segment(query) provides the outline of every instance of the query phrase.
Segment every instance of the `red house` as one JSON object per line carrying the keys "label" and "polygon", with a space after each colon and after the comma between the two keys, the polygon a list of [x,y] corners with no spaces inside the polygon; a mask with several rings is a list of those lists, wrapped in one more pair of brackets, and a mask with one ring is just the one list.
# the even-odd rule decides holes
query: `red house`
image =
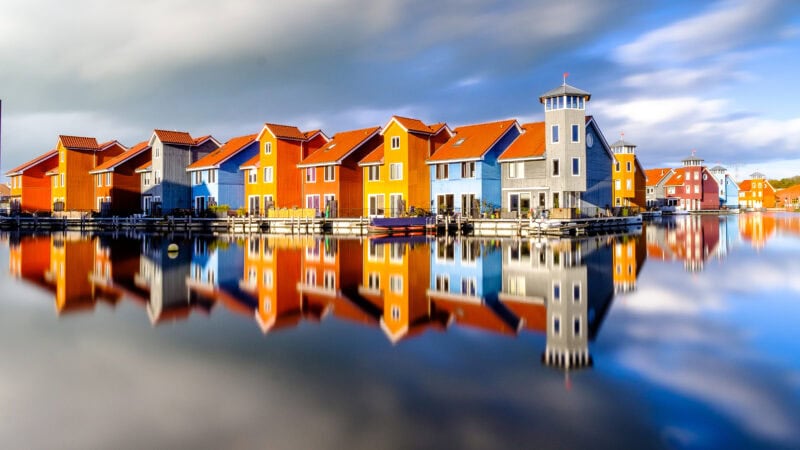
{"label": "red house", "polygon": [[703,164],[703,160],[693,155],[682,161],[685,166],[674,170],[674,175],[666,182],[666,199],[677,199],[677,207],[687,211],[708,210],[716,210],[720,208],[719,185],[715,178]]}

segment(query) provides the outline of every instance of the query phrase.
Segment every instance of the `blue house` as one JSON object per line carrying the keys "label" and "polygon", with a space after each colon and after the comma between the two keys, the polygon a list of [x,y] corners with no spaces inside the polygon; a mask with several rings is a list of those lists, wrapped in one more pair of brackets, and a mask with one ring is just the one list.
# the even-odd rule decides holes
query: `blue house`
{"label": "blue house", "polygon": [[505,120],[496,122],[469,125],[456,128],[453,136],[428,159],[431,173],[431,211],[436,212],[456,212],[473,217],[480,213],[481,205],[499,208],[502,200],[501,189],[501,168],[497,158],[523,132],[517,120]]}
{"label": "blue house", "polygon": [[244,270],[244,251],[242,247],[233,243],[224,243],[220,246],[221,240],[197,237],[194,242],[190,268],[186,281],[190,294],[214,302],[220,300],[228,306],[240,311],[247,311],[251,313],[257,309],[257,299],[244,293],[239,286]]}
{"label": "blue house", "polygon": [[717,181],[720,189],[719,195],[720,197],[720,208],[735,209],[739,208],[739,187],[735,180],[727,173],[727,168],[717,165],[710,169],[710,171]]}
{"label": "blue house", "polygon": [[226,205],[232,210],[245,207],[244,177],[238,167],[250,159],[258,155],[259,143],[254,134],[232,138],[221,147],[188,166],[186,170],[191,176],[192,205],[196,213],[201,213],[209,207],[219,205]]}

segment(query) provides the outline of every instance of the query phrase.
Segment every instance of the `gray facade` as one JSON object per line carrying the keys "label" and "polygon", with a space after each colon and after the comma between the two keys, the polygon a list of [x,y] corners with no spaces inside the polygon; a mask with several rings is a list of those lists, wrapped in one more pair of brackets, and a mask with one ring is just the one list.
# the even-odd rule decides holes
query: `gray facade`
{"label": "gray facade", "polygon": [[666,196],[666,183],[672,176],[674,172],[671,168],[655,184],[648,183],[646,190],[646,205],[649,207],[662,207],[666,205],[667,201]]}

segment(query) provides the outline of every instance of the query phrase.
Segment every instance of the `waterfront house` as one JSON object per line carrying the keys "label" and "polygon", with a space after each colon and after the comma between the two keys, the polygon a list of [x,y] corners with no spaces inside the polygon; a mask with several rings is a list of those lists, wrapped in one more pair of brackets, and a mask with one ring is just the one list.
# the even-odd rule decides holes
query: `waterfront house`
{"label": "waterfront house", "polygon": [[60,135],[58,139],[56,150],[58,154],[58,166],[46,174],[52,179],[51,196],[52,212],[89,212],[98,210],[98,206],[95,200],[93,178],[89,171],[124,152],[128,149],[115,140],[99,145],[94,137],[81,137]]}
{"label": "waterfront house", "polygon": [[147,144],[151,147],[152,162],[136,170],[141,174],[142,209],[146,215],[170,214],[175,210],[188,210],[192,207],[191,190],[191,175],[185,170],[188,166],[220,147],[220,143],[211,136],[205,136],[198,138],[194,138],[187,132],[155,129]]}
{"label": "waterfront house", "polygon": [[667,201],[666,190],[666,184],[672,177],[674,173],[673,169],[669,168],[655,168],[645,170],[646,186],[646,206],[649,208],[659,208],[665,206]]}
{"label": "waterfront house", "polygon": [[499,158],[502,169],[502,208],[504,217],[516,217],[527,214],[530,209],[540,210],[544,209],[555,210],[558,215],[571,214],[561,208],[579,208],[582,214],[595,215],[599,208],[610,206],[612,199],[612,162],[614,157],[599,127],[593,117],[584,115],[586,107],[591,95],[566,83],[543,94],[539,99],[545,109],[545,122],[523,124],[523,132]]}
{"label": "waterfront house", "polygon": [[257,156],[259,151],[259,144],[254,134],[232,138],[219,148],[193,163],[186,168],[191,177],[191,198],[195,213],[203,213],[207,208],[225,205],[230,209],[234,210],[244,207],[245,191],[243,178],[239,168],[243,163]]}
{"label": "waterfront house", "polygon": [[258,154],[240,166],[244,174],[247,211],[250,215],[265,215],[270,208],[296,208],[305,205],[302,194],[303,172],[296,167],[302,160],[325,145],[330,139],[320,130],[303,132],[294,126],[265,123],[255,140],[259,142]]}
{"label": "waterfront house", "polygon": [[427,125],[418,119],[393,116],[382,129],[383,144],[363,158],[358,165],[362,167],[364,183],[363,202],[366,214],[370,217],[398,217],[407,213],[411,208],[429,211],[432,206],[430,191],[430,170],[425,162],[452,136],[451,130],[444,124]]}
{"label": "waterfront house", "polygon": [[11,188],[11,197],[10,204],[12,212],[26,212],[30,213],[50,211],[52,206],[51,199],[52,182],[46,174],[51,171],[56,169],[58,165],[58,152],[54,149],[39,156],[7,172],[6,175],[10,178]]}
{"label": "waterfront house", "polygon": [[735,209],[739,207],[739,190],[738,183],[728,173],[726,168],[718,165],[709,169],[710,173],[716,178],[719,187],[720,207],[724,209]]}
{"label": "waterfront house", "polygon": [[515,335],[522,325],[520,319],[512,314],[508,310],[498,299],[498,293],[501,289],[502,255],[500,244],[494,241],[482,241],[474,239],[466,239],[456,240],[444,237],[431,243],[430,284],[427,295],[431,303],[431,308],[446,316],[451,316],[447,322],[497,333]]}
{"label": "waterfront house", "polygon": [[298,166],[302,175],[302,185],[301,192],[304,197],[304,206],[330,217],[359,217],[363,215],[363,189],[364,181],[362,169],[358,166],[358,162],[371,152],[383,145],[383,137],[380,133],[380,127],[371,127],[363,129],[339,132],[319,150],[305,157]]}
{"label": "waterfront house", "polygon": [[708,210],[716,210],[720,208],[719,185],[717,180],[703,164],[703,160],[697,156],[693,154],[683,160],[683,167],[674,170],[672,177],[666,183],[666,195],[669,203],[675,204],[682,209],[687,211]]}
{"label": "waterfront house", "polygon": [[618,207],[631,207],[637,209],[642,209],[646,207],[646,175],[636,155],[636,145],[622,139],[620,139],[610,146],[614,156],[612,175],[613,179],[613,206]]}
{"label": "waterfront house", "polygon": [[776,194],[778,206],[781,206],[787,209],[796,209],[800,208],[800,185],[796,185],[785,189],[780,190]]}
{"label": "waterfront house", "polygon": [[453,130],[453,136],[430,157],[427,162],[430,168],[432,212],[455,212],[475,218],[480,211],[482,204],[498,207],[501,203],[500,164],[497,157],[523,132],[517,120],[505,120],[501,121],[462,126]]}
{"label": "waterfront house", "polygon": [[151,149],[148,142],[144,141],[137,144],[130,149],[108,160],[89,172],[94,178],[93,183],[97,209],[103,215],[113,215],[126,216],[141,212],[141,187],[140,176],[136,171],[141,165],[151,163]]}
{"label": "waterfront house", "polygon": [[758,172],[751,174],[749,179],[742,181],[739,185],[739,205],[744,208],[752,209],[773,208],[776,206],[776,192],[764,174]]}

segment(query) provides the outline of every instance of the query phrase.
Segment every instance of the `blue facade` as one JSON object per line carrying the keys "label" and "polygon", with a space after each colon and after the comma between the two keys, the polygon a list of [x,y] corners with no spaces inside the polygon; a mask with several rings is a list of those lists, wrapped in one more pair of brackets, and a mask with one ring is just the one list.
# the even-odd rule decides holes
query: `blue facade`
{"label": "blue facade", "polygon": [[502,252],[499,246],[489,242],[471,239],[450,242],[439,240],[431,244],[431,265],[430,290],[445,294],[470,296],[492,301],[497,301],[497,293],[502,290]]}
{"label": "blue facade", "polygon": [[[192,205],[196,211],[198,207],[198,198],[202,198],[201,203],[206,209],[212,200],[218,205],[227,205],[232,210],[245,207],[244,176],[238,167],[258,154],[259,142],[254,141],[249,144],[214,168],[210,167],[196,171],[191,172],[192,188]],[[200,172],[200,184],[197,183],[195,172]],[[211,170],[215,172],[212,176]]]}
{"label": "blue facade", "polygon": [[446,205],[456,213],[464,213],[470,211],[469,199],[479,200],[480,204],[499,208],[501,204],[501,167],[497,159],[519,135],[521,130],[516,126],[512,126],[479,160],[475,161],[475,176],[470,178],[462,178],[462,165],[474,161],[464,160],[454,160],[446,162],[448,166],[448,175],[446,179],[437,179],[437,164],[430,164],[431,178],[431,209],[434,213],[438,212],[445,196],[452,196],[453,205]]}
{"label": "blue facade", "polygon": [[725,175],[724,182],[723,194],[721,197],[721,206],[724,207],[733,209],[739,207],[739,188],[736,182],[729,175]]}
{"label": "blue facade", "polygon": [[230,293],[239,293],[239,279],[240,281],[244,268],[244,252],[241,246],[234,244],[224,247],[219,246],[220,241],[201,238],[197,238],[194,243],[194,248],[191,261],[190,276],[194,282],[219,290],[224,290]]}

